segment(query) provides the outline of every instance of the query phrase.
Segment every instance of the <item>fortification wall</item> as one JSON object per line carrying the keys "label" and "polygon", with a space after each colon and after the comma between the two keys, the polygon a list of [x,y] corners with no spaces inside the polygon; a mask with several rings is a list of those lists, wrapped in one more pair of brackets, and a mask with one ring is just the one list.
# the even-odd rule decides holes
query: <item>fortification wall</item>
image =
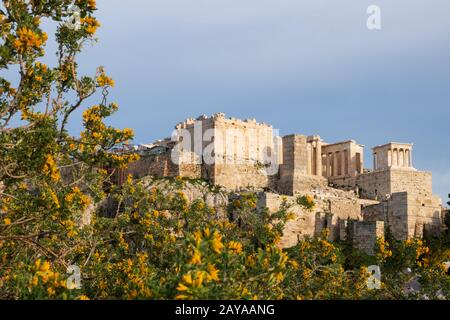
{"label": "fortification wall", "polygon": [[377,240],[378,238],[384,239],[384,221],[356,221],[352,223],[352,235],[354,246],[359,249],[369,254],[374,254],[374,250],[376,246]]}
{"label": "fortification wall", "polygon": [[406,218],[408,227],[408,238],[412,238],[416,237],[421,238],[425,235],[430,236],[439,236],[443,223],[442,219],[441,198],[434,196],[424,198],[423,196],[416,194],[408,194],[407,201],[408,214]]}
{"label": "fortification wall", "polygon": [[365,221],[385,221],[393,236],[398,240],[405,240],[415,238],[421,238],[426,234],[432,236],[439,235],[443,223],[442,219],[441,202],[441,198],[434,196],[425,197],[421,195],[407,192],[393,193],[389,199],[377,205],[367,206],[363,208],[363,216]]}
{"label": "fortification wall", "polygon": [[307,237],[312,237],[315,235],[316,225],[316,213],[320,211],[320,207],[311,211],[305,210],[300,206],[295,204],[296,197],[282,196],[277,194],[264,192],[264,193],[259,194],[259,198],[258,207],[262,208],[267,207],[271,213],[278,211],[281,207],[283,200],[285,200],[292,205],[288,211],[294,214],[294,219],[287,222],[285,226],[281,240],[279,244],[280,248],[288,248],[296,245],[300,239]]}
{"label": "fortification wall", "polygon": [[272,212],[279,210],[284,199],[290,204],[292,204],[288,211],[294,213],[295,218],[286,224],[280,246],[284,248],[295,246],[299,240],[308,237],[320,236],[322,232],[326,227],[329,231],[329,240],[335,241],[341,238],[341,232],[346,232],[345,228],[341,230],[342,222],[350,219],[354,219],[358,220],[362,219],[361,208],[361,203],[359,199],[351,198],[351,193],[347,194],[350,198],[319,197],[315,197],[316,206],[311,210],[307,210],[296,204],[296,197],[292,196],[284,196],[277,194],[264,192],[259,194],[259,207],[266,207]]}
{"label": "fortification wall", "polygon": [[408,223],[407,219],[408,209],[408,196],[407,192],[398,193],[392,194],[390,199],[387,202],[387,224],[391,232],[395,239],[400,240],[408,240]]}
{"label": "fortification wall", "polygon": [[194,163],[182,163],[178,165],[173,162],[171,156],[170,152],[159,155],[151,155],[143,156],[138,160],[129,164],[125,172],[126,177],[130,174],[135,178],[141,178],[146,176],[163,177],[173,177],[180,176],[192,178],[201,178],[201,166]]}
{"label": "fortification wall", "polygon": [[359,192],[361,198],[380,200],[386,199],[386,195],[391,194],[390,174],[389,170],[370,172],[362,174],[357,178],[356,183],[356,187],[358,188]]}
{"label": "fortification wall", "polygon": [[362,211],[363,215],[363,220],[366,221],[385,221],[387,216],[386,217],[387,211],[387,201],[386,201],[376,204],[371,204],[367,206],[363,207]]}
{"label": "fortification wall", "polygon": [[431,172],[426,172],[410,170],[394,169],[390,169],[390,177],[391,181],[390,186],[391,193],[401,192],[406,191],[411,194],[416,194],[424,196],[432,196],[432,176]]}
{"label": "fortification wall", "polygon": [[173,163],[171,159],[170,153],[165,153],[167,154],[157,155],[143,156],[138,160],[134,162],[129,164],[127,170],[127,175],[130,174],[135,178],[141,178],[145,176],[166,177],[174,177],[178,175],[179,171],[178,166]]}
{"label": "fortification wall", "polygon": [[214,173],[212,180],[214,184],[222,186],[228,189],[234,190],[247,187],[252,187],[258,189],[275,189],[277,182],[277,175],[264,174],[264,168],[259,167],[257,164],[239,164],[235,165],[217,164],[213,167]]}
{"label": "fortification wall", "polygon": [[362,198],[382,200],[387,199],[387,195],[400,192],[408,192],[412,194],[418,194],[424,196],[432,196],[432,174],[428,172],[417,171],[409,169],[399,169],[389,168],[383,170],[366,173],[363,174],[358,177],[356,183]]}

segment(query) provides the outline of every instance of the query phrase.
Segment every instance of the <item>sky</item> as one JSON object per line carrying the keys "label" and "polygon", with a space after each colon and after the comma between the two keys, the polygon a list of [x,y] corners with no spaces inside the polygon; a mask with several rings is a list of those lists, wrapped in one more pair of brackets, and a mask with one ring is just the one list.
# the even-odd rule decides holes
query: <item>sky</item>
{"label": "sky", "polygon": [[[170,135],[174,125],[188,117],[223,112],[228,116],[240,118],[253,118],[270,124],[282,134],[319,134],[327,143],[353,139],[366,146],[366,167],[372,168],[371,147],[393,141],[414,143],[413,160],[416,168],[433,172],[435,192],[446,201],[450,188],[450,2],[446,0],[339,0],[97,0],[99,10],[97,14],[102,25],[97,34],[100,42],[86,48],[79,60],[81,70],[92,75],[98,65],[103,65],[117,83],[109,98],[119,103],[121,110],[110,119],[115,126],[135,128],[135,143],[147,143]],[[368,5],[378,5],[381,10],[381,30],[368,30],[366,25]],[[69,129],[75,132],[81,129],[76,120]]]}

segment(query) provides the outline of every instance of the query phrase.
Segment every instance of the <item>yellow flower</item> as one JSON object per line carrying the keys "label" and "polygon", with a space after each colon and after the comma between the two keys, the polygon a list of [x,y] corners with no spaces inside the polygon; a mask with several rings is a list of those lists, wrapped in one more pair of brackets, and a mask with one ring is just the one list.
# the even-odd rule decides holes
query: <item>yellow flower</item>
{"label": "yellow flower", "polygon": [[49,295],[50,297],[55,295],[55,290],[52,288],[47,288],[48,297]]}
{"label": "yellow flower", "polygon": [[33,286],[37,286],[38,284],[38,277],[37,276],[33,276],[31,283]]}
{"label": "yellow flower", "polygon": [[60,180],[60,173],[55,161],[54,157],[50,154],[48,154],[45,159],[45,162],[43,170],[44,174],[50,177],[52,181],[57,182]]}
{"label": "yellow flower", "polygon": [[289,212],[287,216],[287,219],[290,220],[294,220],[296,216],[297,215],[293,212]]}
{"label": "yellow flower", "polygon": [[96,0],[88,0],[87,4],[88,6],[88,8],[92,10],[96,8]]}
{"label": "yellow flower", "polygon": [[181,291],[186,291],[190,289],[185,285],[183,283],[179,283],[178,288],[177,286],[177,290],[183,292]]}
{"label": "yellow flower", "polygon": [[294,269],[298,269],[299,265],[298,265],[297,261],[293,260],[290,260],[289,263]]}
{"label": "yellow flower", "polygon": [[279,282],[283,281],[284,280],[284,276],[282,272],[280,272],[275,275],[275,279]]}
{"label": "yellow flower", "polygon": [[4,218],[4,220],[3,220],[5,225],[7,225],[7,226],[11,224],[11,219],[9,218]]}
{"label": "yellow flower", "polygon": [[204,272],[202,271],[197,271],[196,274],[195,280],[193,282],[193,286],[199,288],[197,287],[201,287],[204,279]]}
{"label": "yellow flower", "polygon": [[191,285],[193,282],[191,274],[190,273],[185,275],[182,278],[185,283],[189,285]]}
{"label": "yellow flower", "polygon": [[217,230],[216,230],[213,235],[213,239],[211,243],[212,249],[215,253],[219,254],[222,250],[224,247],[224,246],[221,240],[222,240],[222,237]]}
{"label": "yellow flower", "polygon": [[218,275],[219,273],[219,271],[213,264],[209,264],[207,268],[208,270],[207,280],[210,281],[220,281],[220,279]]}
{"label": "yellow flower", "polygon": [[237,253],[241,253],[242,251],[242,244],[238,242],[232,241],[231,240],[228,244],[228,247],[232,252]]}
{"label": "yellow flower", "polygon": [[201,264],[201,255],[199,251],[197,250],[195,250],[193,255],[189,263],[194,265]]}
{"label": "yellow flower", "polygon": [[50,263],[47,261],[43,261],[45,262],[41,265],[40,270],[40,271],[45,272],[49,271],[50,269]]}
{"label": "yellow flower", "polygon": [[255,262],[256,264],[254,256],[248,256],[246,260],[246,265],[250,267],[251,267],[255,266]]}
{"label": "yellow flower", "polygon": [[31,30],[25,27],[21,27],[17,32],[17,39],[13,42],[14,47],[18,52],[22,54],[31,49],[37,50],[47,41],[48,37],[45,32],[38,34]]}
{"label": "yellow flower", "polygon": [[82,295],[78,297],[78,300],[90,300],[89,297],[85,296],[86,295]]}
{"label": "yellow flower", "polygon": [[[97,83],[100,87],[104,87],[109,86],[114,87],[115,83],[113,79],[107,76],[106,75],[103,71],[97,78]],[[126,131],[129,133],[131,132]]]}
{"label": "yellow flower", "polygon": [[59,200],[55,192],[53,190],[50,195],[54,204],[55,204],[56,208],[60,208],[60,205]]}
{"label": "yellow flower", "polygon": [[128,244],[124,238],[124,236],[122,232],[120,232],[119,235],[119,241],[120,247],[127,251],[129,247]]}
{"label": "yellow flower", "polygon": [[96,31],[99,26],[100,28],[100,23],[93,17],[85,17],[80,20],[81,23],[86,24],[85,30],[89,35],[93,35]]}
{"label": "yellow flower", "polygon": [[97,140],[98,140],[103,136],[98,132],[93,132],[92,135],[93,138]]}
{"label": "yellow flower", "polygon": [[202,236],[200,231],[195,231],[194,233],[194,237],[196,242],[197,247],[199,245],[202,239]]}
{"label": "yellow flower", "polygon": [[[122,130],[122,134],[125,136],[124,139],[131,139],[134,135],[134,130],[129,128],[126,128]],[[112,87],[114,85],[113,83]]]}

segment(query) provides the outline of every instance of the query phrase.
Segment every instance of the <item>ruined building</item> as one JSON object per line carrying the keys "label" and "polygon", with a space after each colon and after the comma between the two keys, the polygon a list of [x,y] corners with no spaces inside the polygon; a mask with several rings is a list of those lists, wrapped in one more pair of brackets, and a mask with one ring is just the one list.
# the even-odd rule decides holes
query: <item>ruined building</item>
{"label": "ruined building", "polygon": [[287,247],[295,245],[300,238],[307,236],[317,236],[325,228],[329,229],[330,240],[351,238],[357,247],[370,253],[373,249],[377,238],[383,237],[387,229],[399,240],[440,234],[443,223],[443,210],[440,199],[432,193],[432,176],[430,172],[419,171],[413,167],[413,145],[393,142],[373,148],[373,170],[364,168],[364,146],[352,140],[335,143],[327,143],[318,136],[308,136],[295,134],[279,137],[271,126],[251,120],[228,118],[220,113],[211,117],[203,116],[196,119],[189,119],[177,125],[173,137],[147,145],[142,145],[135,149],[142,155],[140,160],[132,164],[122,176],[130,174],[136,177],[150,175],[160,177],[173,177],[177,176],[206,179],[212,184],[219,185],[231,190],[250,188],[259,191],[259,205],[276,211],[285,197],[294,204],[298,195],[312,195],[316,203],[314,211],[307,211],[295,204],[292,209],[296,215],[296,219],[287,223],[281,245]]}

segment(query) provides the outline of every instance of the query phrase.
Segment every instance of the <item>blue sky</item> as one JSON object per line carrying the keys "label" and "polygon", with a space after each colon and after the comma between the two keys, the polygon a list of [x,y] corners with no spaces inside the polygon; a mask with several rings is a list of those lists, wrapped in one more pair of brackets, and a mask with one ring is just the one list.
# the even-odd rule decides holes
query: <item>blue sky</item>
{"label": "blue sky", "polygon": [[[414,142],[414,163],[417,168],[433,171],[435,192],[445,199],[450,190],[450,5],[449,0],[357,0],[302,0],[98,0],[98,15],[103,27],[98,31],[99,42],[85,51],[79,61],[83,71],[92,73],[98,65],[104,65],[117,84],[110,97],[121,105],[121,109],[111,120],[114,125],[135,128],[137,144],[147,142],[170,135],[173,125],[187,117],[223,112],[232,117],[251,118],[271,124],[282,133],[318,134],[329,143],[352,138],[366,146],[366,166],[371,167],[370,147],[391,141]],[[382,17],[382,31],[369,31],[366,27],[366,8],[372,4],[380,5]],[[80,128],[74,123],[70,129],[76,132]]]}

